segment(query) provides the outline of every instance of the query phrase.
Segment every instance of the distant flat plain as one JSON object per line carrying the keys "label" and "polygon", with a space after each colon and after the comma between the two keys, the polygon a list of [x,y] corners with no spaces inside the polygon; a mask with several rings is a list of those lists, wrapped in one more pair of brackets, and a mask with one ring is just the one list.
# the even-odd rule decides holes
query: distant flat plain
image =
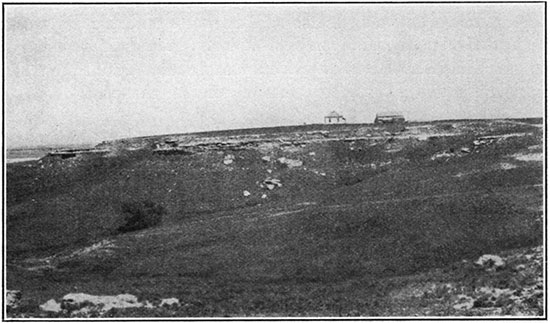
{"label": "distant flat plain", "polygon": [[15,147],[6,149],[6,163],[16,163],[37,160],[45,156],[52,151],[66,149],[80,149],[91,148],[95,145],[91,144],[81,144],[77,145],[61,145],[41,146],[37,146]]}

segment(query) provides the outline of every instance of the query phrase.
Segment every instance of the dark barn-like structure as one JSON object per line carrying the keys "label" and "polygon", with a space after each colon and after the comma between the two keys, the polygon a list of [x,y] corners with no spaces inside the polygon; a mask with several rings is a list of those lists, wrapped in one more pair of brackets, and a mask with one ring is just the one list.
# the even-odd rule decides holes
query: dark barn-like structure
{"label": "dark barn-like structure", "polygon": [[402,113],[396,112],[384,112],[382,113],[377,113],[374,122],[376,124],[400,123],[404,123],[405,119]]}

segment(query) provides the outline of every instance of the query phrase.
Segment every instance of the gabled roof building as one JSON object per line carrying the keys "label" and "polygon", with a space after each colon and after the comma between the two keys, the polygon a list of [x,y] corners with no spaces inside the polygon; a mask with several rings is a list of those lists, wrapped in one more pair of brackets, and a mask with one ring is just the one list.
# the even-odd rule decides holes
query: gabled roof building
{"label": "gabled roof building", "polygon": [[333,111],[324,117],[325,124],[326,123],[336,123],[345,122],[346,120],[343,116],[335,111]]}

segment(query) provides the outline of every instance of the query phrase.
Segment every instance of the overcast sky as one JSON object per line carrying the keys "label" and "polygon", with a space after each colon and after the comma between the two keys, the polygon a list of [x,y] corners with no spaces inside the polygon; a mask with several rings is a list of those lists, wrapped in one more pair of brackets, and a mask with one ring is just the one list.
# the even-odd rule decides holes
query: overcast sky
{"label": "overcast sky", "polygon": [[541,117],[544,110],[544,4],[404,4],[288,5],[5,5],[5,105],[6,145],[11,146],[29,144],[98,143],[103,140],[136,136],[235,128],[322,123],[324,115],[333,110],[341,112],[352,123],[372,122],[377,111],[401,110],[408,119],[423,120],[457,118]]}

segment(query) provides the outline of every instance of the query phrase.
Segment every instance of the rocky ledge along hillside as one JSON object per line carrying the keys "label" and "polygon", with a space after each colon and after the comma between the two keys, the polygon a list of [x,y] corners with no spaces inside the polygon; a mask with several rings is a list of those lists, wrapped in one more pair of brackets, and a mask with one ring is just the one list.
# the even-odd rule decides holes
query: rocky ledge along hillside
{"label": "rocky ledge along hillside", "polygon": [[496,120],[492,121],[483,120],[479,121],[459,121],[443,123],[414,123],[403,125],[390,125],[380,126],[368,124],[318,125],[269,128],[246,129],[212,132],[164,135],[130,138],[102,142],[94,148],[99,151],[112,150],[110,151],[127,150],[152,149],[159,153],[190,153],[211,150],[238,150],[265,146],[284,147],[294,146],[303,147],[307,144],[343,140],[349,142],[367,140],[374,144],[387,141],[388,139],[397,140],[409,139],[424,140],[431,138],[486,133],[492,130],[497,132],[517,126],[531,126],[520,122],[505,120]]}

